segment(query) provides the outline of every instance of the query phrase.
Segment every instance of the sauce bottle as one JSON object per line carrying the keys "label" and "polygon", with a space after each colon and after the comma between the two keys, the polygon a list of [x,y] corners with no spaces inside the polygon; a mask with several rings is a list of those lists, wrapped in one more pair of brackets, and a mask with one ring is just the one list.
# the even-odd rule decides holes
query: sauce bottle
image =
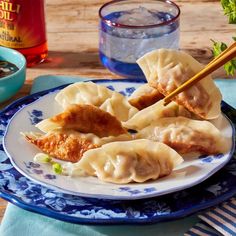
{"label": "sauce bottle", "polygon": [[3,46],[15,49],[22,53],[26,58],[28,66],[32,66],[36,64],[41,62],[46,59],[48,51],[46,35],[45,23],[44,4],[44,0],[0,0],[0,45]]}

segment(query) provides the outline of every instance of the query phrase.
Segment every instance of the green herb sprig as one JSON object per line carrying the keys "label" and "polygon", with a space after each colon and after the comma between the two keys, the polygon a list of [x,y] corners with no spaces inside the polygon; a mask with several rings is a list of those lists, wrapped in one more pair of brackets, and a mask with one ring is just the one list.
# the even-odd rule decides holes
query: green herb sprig
{"label": "green herb sprig", "polygon": [[[229,24],[236,24],[236,0],[221,0],[221,3],[224,13],[228,18]],[[216,57],[228,47],[227,44],[226,44],[222,42],[217,42],[213,40],[212,39],[213,45],[213,53],[214,57]],[[224,69],[227,75],[234,75],[236,71],[236,59],[234,59],[228,62],[224,65]],[[236,41],[236,37],[232,37],[234,41]]]}
{"label": "green herb sprig", "polygon": [[[225,43],[221,42],[217,42],[213,40],[211,40],[213,43],[213,53],[214,57],[216,57],[220,54],[225,50],[226,50],[228,46]],[[236,59],[232,59],[232,60],[228,62],[224,65],[224,69],[225,69],[227,75],[232,75],[232,77],[235,73],[236,69]]]}
{"label": "green herb sprig", "polygon": [[225,15],[229,16],[228,17],[229,23],[232,24],[236,24],[236,0],[221,0],[221,4],[223,8]]}

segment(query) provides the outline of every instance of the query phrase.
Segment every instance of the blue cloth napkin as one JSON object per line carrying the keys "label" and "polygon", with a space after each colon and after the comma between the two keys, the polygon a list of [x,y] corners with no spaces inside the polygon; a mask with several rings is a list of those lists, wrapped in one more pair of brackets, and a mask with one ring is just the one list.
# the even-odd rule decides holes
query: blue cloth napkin
{"label": "blue cloth napkin", "polygon": [[[175,236],[183,235],[187,231],[193,226],[198,228],[198,225],[206,227],[210,231],[215,232],[202,222],[196,224],[199,220],[196,214],[180,220],[170,222],[160,223],[152,225],[141,225],[129,226],[125,225],[115,226],[111,226],[107,225],[103,226],[99,226],[77,225],[56,220],[34,213],[23,210],[9,203],[6,210],[0,229],[0,236],[29,236],[33,235],[48,236],[70,236],[74,235],[83,236],[110,236],[108,235],[117,236],[119,235],[126,236],[132,235],[139,236],[147,235],[152,236],[158,236],[162,235]],[[42,76],[35,79],[31,93],[33,93],[58,86],[64,84],[83,80],[87,80],[85,78],[58,76]],[[236,92],[234,91],[236,88],[236,80],[217,80],[216,82],[222,93],[225,101],[232,106],[236,107]],[[204,235],[202,234],[191,234],[189,235]],[[214,235],[219,235],[221,234],[215,233]],[[208,236],[212,234],[204,234]]]}

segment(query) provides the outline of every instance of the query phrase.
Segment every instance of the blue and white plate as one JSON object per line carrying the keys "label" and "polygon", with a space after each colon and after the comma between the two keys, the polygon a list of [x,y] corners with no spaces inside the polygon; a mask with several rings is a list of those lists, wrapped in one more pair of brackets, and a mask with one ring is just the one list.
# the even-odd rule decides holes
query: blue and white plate
{"label": "blue and white plate", "polygon": [[[225,155],[221,155],[200,157],[195,157],[191,165],[197,165],[188,169],[187,163],[174,172],[173,175],[160,181],[154,181],[146,184],[114,185],[100,182],[95,178],[91,178],[83,183],[84,180],[76,179],[76,184],[74,179],[68,180],[67,177],[54,175],[51,171],[44,166],[33,163],[32,158],[37,151],[34,147],[25,142],[24,140],[18,133],[24,131],[33,131],[35,123],[44,118],[51,115],[56,112],[56,108],[50,106],[49,101],[53,102],[53,98],[58,89],[54,89],[26,97],[17,101],[0,113],[0,134],[2,137],[9,122],[8,129],[5,138],[5,147],[16,169],[12,165],[1,145],[0,156],[0,196],[10,201],[23,208],[59,219],[75,223],[148,223],[179,218],[204,208],[211,206],[224,200],[230,197],[236,193],[236,188],[235,184],[236,178],[236,163],[235,156],[230,160],[233,150],[233,144],[231,151]],[[127,81],[97,81],[128,95],[136,88],[141,83],[136,81],[131,82]],[[232,143],[234,134],[232,126],[225,116],[222,116],[222,120],[216,122],[217,125],[222,124],[221,131]],[[222,108],[223,112],[235,123],[236,112],[226,104],[223,103]],[[159,188],[163,182],[171,184],[172,180],[171,190],[164,190]],[[60,178],[67,178],[66,182],[71,182],[72,189],[68,189],[65,185],[65,181]],[[78,181],[86,185],[87,190],[83,192]],[[154,197],[144,200],[138,200],[128,201],[132,199],[145,198],[144,197]],[[163,196],[155,197],[157,195],[162,195],[168,192],[176,192]],[[210,176],[222,167],[212,178]],[[186,178],[190,178],[188,181],[181,185]],[[199,185],[205,178],[210,178]],[[126,199],[126,201],[114,200],[115,199]],[[113,198],[113,200],[105,200],[105,198]],[[207,171],[200,171],[207,167]],[[189,188],[181,191],[176,191],[185,188]],[[87,196],[85,197],[79,197],[78,195]],[[223,166],[229,161],[229,162],[224,168]],[[181,168],[185,169],[184,174]],[[93,192],[94,187],[97,191]]]}
{"label": "blue and white plate", "polygon": [[[222,115],[214,123],[219,129],[222,135],[226,137],[230,148],[228,153],[209,156],[192,155],[185,159],[185,162],[182,164],[168,176],[155,181],[150,181],[143,183],[136,183],[121,185],[103,182],[95,177],[71,177],[60,175],[54,175],[51,165],[41,164],[36,164],[32,162],[33,158],[40,150],[31,144],[29,144],[21,134],[21,132],[40,132],[34,125],[41,120],[50,117],[62,111],[62,107],[55,102],[55,97],[59,90],[46,95],[19,110],[12,118],[9,123],[4,139],[4,148],[12,163],[15,168],[26,177],[43,185],[66,193],[81,196],[107,199],[126,200],[146,198],[157,196],[181,190],[199,183],[209,177],[226,164],[231,157],[233,148],[233,129],[232,125],[226,117]],[[102,82],[103,85],[129,96],[141,83],[129,82],[112,82]]]}

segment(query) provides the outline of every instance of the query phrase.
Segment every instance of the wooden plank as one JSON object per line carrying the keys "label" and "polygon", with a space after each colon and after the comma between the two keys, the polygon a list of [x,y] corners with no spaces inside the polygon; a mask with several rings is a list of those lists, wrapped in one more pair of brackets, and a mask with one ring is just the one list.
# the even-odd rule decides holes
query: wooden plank
{"label": "wooden plank", "polygon": [[[83,5],[78,3],[74,5],[56,5],[58,6],[51,5],[47,6],[47,20],[50,24],[48,22],[48,32],[79,32],[88,31],[92,30],[97,31],[98,22],[99,22],[98,10],[102,4],[92,4],[89,0],[90,5]],[[181,9],[181,30],[190,32],[195,31],[203,31],[214,30],[231,29],[232,31],[236,28],[232,25],[228,24],[226,15],[224,17],[223,11],[221,5],[214,2],[207,2],[203,3],[196,1],[194,2],[180,2],[179,5]],[[65,11],[68,14],[64,14]],[[202,13],[206,12],[206,14]]]}

